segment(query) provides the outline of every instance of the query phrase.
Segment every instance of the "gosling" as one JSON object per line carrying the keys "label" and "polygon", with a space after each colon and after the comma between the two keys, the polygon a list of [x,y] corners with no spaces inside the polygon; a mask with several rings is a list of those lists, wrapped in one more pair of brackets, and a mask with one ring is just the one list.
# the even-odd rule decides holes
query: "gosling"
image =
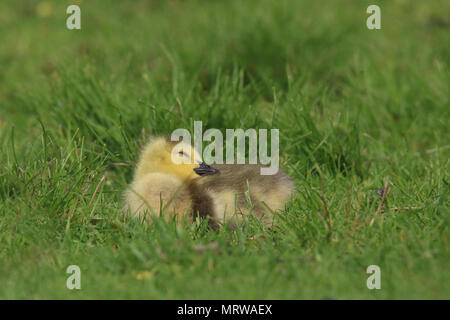
{"label": "gosling", "polygon": [[[251,211],[266,224],[271,222],[273,212],[282,210],[294,191],[294,185],[291,179],[280,171],[274,175],[260,175],[260,165],[217,165],[213,167],[203,163],[199,154],[191,145],[173,142],[164,137],[152,138],[143,150],[137,165],[134,177],[129,189],[125,193],[125,210],[129,210],[133,216],[144,217],[149,217],[148,212],[158,216],[164,211],[166,219],[175,216],[178,223],[185,217],[189,222],[198,217],[203,218],[210,217],[210,223],[213,227],[217,227],[226,222],[230,222],[234,225]],[[172,159],[178,160],[176,164]]]}
{"label": "gosling", "polygon": [[[149,218],[153,215],[160,216],[163,212],[168,220],[174,216],[179,223],[185,215],[188,219],[192,218],[192,195],[189,187],[192,181],[200,177],[194,170],[200,165],[201,161],[197,160],[197,164],[194,164],[194,159],[201,159],[200,155],[193,149],[190,145],[171,141],[165,137],[154,137],[150,141],[144,148],[138,161],[132,183],[124,193],[125,203],[124,212],[130,212],[134,217]],[[177,165],[172,159],[182,163]],[[177,150],[173,149],[178,146]]]}

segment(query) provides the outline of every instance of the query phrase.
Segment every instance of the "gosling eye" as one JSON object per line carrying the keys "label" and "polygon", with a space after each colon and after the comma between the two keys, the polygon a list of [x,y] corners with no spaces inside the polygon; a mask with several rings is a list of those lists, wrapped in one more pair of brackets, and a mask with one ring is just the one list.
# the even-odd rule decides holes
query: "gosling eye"
{"label": "gosling eye", "polygon": [[188,156],[185,152],[181,151],[177,153],[181,156],[189,157]]}

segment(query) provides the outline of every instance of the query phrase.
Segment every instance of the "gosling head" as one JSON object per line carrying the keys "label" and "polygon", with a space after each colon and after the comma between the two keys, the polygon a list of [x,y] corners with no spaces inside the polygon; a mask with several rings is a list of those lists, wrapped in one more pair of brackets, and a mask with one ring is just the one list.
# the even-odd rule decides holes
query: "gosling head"
{"label": "gosling head", "polygon": [[154,137],[147,145],[142,152],[136,171],[136,176],[141,177],[147,174],[156,172],[174,175],[183,181],[195,179],[202,175],[209,174],[213,174],[218,172],[218,170],[204,163],[200,155],[191,145],[181,142],[174,142],[164,137]]}

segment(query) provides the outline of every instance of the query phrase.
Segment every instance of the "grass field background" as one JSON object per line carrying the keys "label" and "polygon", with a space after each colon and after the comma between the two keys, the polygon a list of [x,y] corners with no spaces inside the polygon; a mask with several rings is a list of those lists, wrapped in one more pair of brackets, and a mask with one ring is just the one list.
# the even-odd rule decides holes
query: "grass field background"
{"label": "grass field background", "polygon": [[[450,109],[449,104],[449,1],[231,1],[4,1],[0,2],[0,299],[51,299],[123,298],[164,299],[344,299],[450,299],[449,202]],[[178,128],[193,129],[193,120],[202,120],[205,128],[279,128],[281,165],[296,183],[297,193],[269,231],[250,218],[245,229],[209,231],[204,222],[179,226],[161,219],[150,225],[121,215],[121,194],[130,181],[139,149],[150,134],[167,134]],[[369,31],[366,27],[366,7],[376,3],[381,7],[382,30]],[[82,29],[70,31],[66,29],[66,8],[71,3],[80,4]],[[66,267],[77,264],[81,269],[81,290],[66,289]],[[381,267],[381,290],[368,290],[366,269],[370,264]],[[386,176],[391,190],[383,203],[376,191],[384,188]]]}

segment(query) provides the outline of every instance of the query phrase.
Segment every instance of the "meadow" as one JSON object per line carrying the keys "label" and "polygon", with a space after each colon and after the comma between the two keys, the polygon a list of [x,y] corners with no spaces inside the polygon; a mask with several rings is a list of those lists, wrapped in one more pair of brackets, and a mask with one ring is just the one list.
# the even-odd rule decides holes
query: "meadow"
{"label": "meadow", "polygon": [[[450,22],[450,1],[440,0],[426,1],[311,1],[266,0],[192,1],[47,1],[3,0],[0,6],[0,299],[450,299],[449,204],[450,106],[449,102]],[[122,214],[122,194],[131,180],[139,150],[151,134],[169,134],[176,128],[192,129],[195,120],[201,120],[206,128],[279,128],[281,167],[296,183],[296,193],[283,212],[276,216],[272,228],[266,228],[250,216],[243,228],[210,230],[204,220],[180,225],[160,218],[149,224]],[[381,9],[381,30],[366,29],[366,7],[377,3]],[[67,5],[78,4],[81,9],[81,30],[66,29]],[[81,270],[81,290],[67,290],[67,266],[76,264]],[[381,290],[368,290],[366,268],[372,264],[381,268]]]}

